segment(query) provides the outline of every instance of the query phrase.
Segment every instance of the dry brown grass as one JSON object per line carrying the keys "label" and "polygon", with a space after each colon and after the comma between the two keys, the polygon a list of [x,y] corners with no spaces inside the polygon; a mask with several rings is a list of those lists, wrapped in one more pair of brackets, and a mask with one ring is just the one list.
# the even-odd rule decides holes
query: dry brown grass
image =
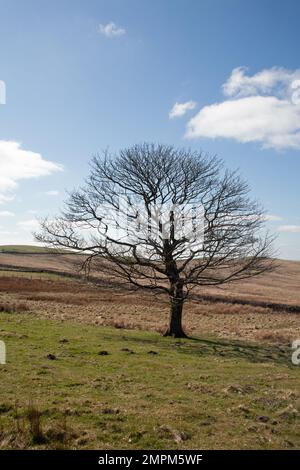
{"label": "dry brown grass", "polygon": [[[90,285],[77,281],[59,281],[31,279],[12,277],[0,278],[0,303],[5,309],[7,305],[15,311],[20,310],[24,311],[29,310],[32,315],[44,318],[75,321],[87,324],[112,326],[116,328],[136,329],[163,332],[167,324],[169,311],[168,300],[162,296],[154,297],[150,294],[142,292],[131,293],[125,290]],[[300,335],[300,314],[278,311],[260,306],[233,304],[227,302],[202,300],[198,299],[186,303],[184,321],[186,330],[193,336],[212,335],[236,339],[241,338],[251,340],[282,344],[286,344]]]}
{"label": "dry brown grass", "polygon": [[26,303],[22,302],[0,302],[0,312],[16,313],[20,313],[25,312],[29,310],[29,306]]}
{"label": "dry brown grass", "polygon": [[[277,269],[260,277],[228,285],[224,287],[203,289],[200,293],[209,295],[258,301],[280,303],[292,305],[300,305],[300,262],[279,260]],[[78,274],[82,258],[78,255],[37,254],[6,253],[0,253],[0,266],[13,266],[21,268],[28,268],[74,274]],[[106,277],[99,270],[92,273],[101,280],[105,281]]]}
{"label": "dry brown grass", "polygon": [[70,440],[79,436],[71,430],[67,422],[67,412],[61,412],[56,420],[52,420],[50,424],[44,425],[45,418],[35,402],[29,401],[28,407],[20,407],[17,401],[13,407],[9,407],[5,410],[0,410],[1,414],[13,411],[12,417],[14,422],[13,429],[8,432],[4,429],[0,429],[0,450],[8,448],[21,449],[30,447],[34,449],[41,445],[48,447],[54,446],[57,449],[63,449],[69,444]]}

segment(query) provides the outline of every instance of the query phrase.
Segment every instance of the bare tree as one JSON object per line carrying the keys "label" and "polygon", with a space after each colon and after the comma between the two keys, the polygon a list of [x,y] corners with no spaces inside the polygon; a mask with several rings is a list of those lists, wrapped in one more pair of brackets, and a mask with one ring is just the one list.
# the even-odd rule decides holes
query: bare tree
{"label": "bare tree", "polygon": [[122,279],[132,287],[167,293],[169,297],[171,308],[169,325],[165,334],[177,337],[185,337],[182,325],[182,312],[184,302],[193,289],[205,286],[215,286],[252,277],[272,269],[271,250],[271,238],[263,232],[264,224],[264,211],[258,203],[250,199],[248,186],[237,173],[225,170],[221,161],[198,152],[161,145],[147,143],[122,150],[114,157],[107,152],[92,159],[90,174],[83,187],[71,193],[60,216],[53,220],[41,221],[41,232],[36,235],[37,240],[48,245],[68,248],[86,254],[84,267],[90,267],[93,260],[101,260],[102,269]]}

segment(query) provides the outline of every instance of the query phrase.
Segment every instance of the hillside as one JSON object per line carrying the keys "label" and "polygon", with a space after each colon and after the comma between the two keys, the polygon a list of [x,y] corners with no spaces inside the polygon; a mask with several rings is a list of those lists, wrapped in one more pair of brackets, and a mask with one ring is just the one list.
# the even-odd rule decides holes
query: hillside
{"label": "hillside", "polygon": [[[287,261],[279,260],[277,269],[274,272],[265,274],[261,276],[241,282],[233,283],[227,286],[201,289],[197,291],[197,295],[206,295],[232,299],[238,299],[257,302],[276,303],[300,306],[300,261]],[[15,252],[9,251],[1,252],[0,246],[0,269],[9,269],[10,267],[31,270],[70,273],[78,276],[83,258],[79,255],[68,253],[46,251],[42,252],[44,248],[36,247],[36,252],[28,252],[33,247],[26,247],[22,252],[22,247],[18,246]],[[105,281],[105,276],[99,271],[91,271],[94,277]]]}
{"label": "hillside", "polygon": [[69,252],[66,250],[57,249],[42,247],[43,246],[27,245],[0,245],[0,253],[25,254],[35,254],[56,253],[64,253]]}

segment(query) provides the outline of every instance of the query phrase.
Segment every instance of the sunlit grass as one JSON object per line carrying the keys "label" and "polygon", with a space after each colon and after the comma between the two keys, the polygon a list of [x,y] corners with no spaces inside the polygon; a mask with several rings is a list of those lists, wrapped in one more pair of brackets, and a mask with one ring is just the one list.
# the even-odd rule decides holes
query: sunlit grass
{"label": "sunlit grass", "polygon": [[[0,339],[5,341],[7,348],[7,365],[1,366],[0,399],[0,448],[139,448],[144,449],[183,448],[187,449],[226,448],[289,448],[299,446],[300,433],[299,408],[300,369],[290,364],[290,350],[287,348],[213,338],[205,338],[189,341],[164,338],[155,333],[109,328],[32,318],[30,314],[0,313]],[[32,428],[40,440],[34,438]]]}

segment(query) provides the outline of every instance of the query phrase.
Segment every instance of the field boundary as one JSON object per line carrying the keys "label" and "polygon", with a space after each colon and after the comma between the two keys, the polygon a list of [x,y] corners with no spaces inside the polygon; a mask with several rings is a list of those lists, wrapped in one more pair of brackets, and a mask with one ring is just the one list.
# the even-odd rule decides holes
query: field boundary
{"label": "field boundary", "polygon": [[278,303],[263,301],[250,300],[242,299],[235,299],[228,297],[224,296],[204,295],[200,295],[194,294],[191,298],[195,300],[202,300],[214,303],[215,302],[230,304],[247,305],[271,309],[275,311],[285,311],[289,313],[300,313],[300,305],[293,305]]}
{"label": "field boundary", "polygon": [[9,264],[0,264],[0,271],[4,271],[19,272],[28,273],[49,274],[53,274],[64,277],[70,277],[76,279],[81,279],[81,281],[84,277],[83,275],[69,272],[65,271],[60,271],[48,269],[31,267],[22,267],[14,265]]}

